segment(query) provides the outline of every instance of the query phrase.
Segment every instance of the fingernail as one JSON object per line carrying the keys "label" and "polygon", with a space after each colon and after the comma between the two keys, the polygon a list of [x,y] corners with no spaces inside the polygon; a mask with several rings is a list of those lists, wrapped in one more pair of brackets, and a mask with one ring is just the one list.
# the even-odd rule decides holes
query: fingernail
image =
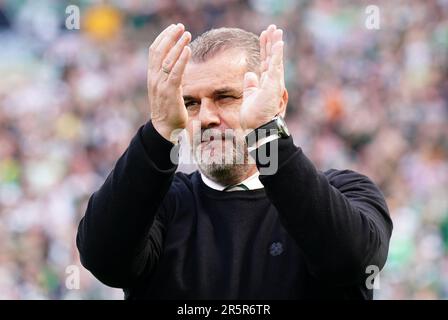
{"label": "fingernail", "polygon": [[182,43],[186,41],[184,40],[188,37],[187,36],[185,31],[179,39],[178,38],[178,43]]}

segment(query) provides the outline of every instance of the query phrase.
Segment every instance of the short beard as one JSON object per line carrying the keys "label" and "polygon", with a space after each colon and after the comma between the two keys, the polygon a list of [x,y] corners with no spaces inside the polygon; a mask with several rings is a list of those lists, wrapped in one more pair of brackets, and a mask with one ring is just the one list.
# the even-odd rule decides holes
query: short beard
{"label": "short beard", "polygon": [[210,151],[206,150],[202,151],[201,148],[197,148],[195,154],[196,161],[201,172],[208,178],[223,185],[231,185],[239,183],[245,176],[252,166],[248,162],[249,156],[247,150],[247,146],[244,140],[239,141],[240,145],[236,144],[235,141],[231,142],[229,141],[223,145],[227,147],[231,143],[232,143],[231,157],[227,157],[233,160],[230,164],[225,157],[225,152],[221,151],[217,156],[208,158],[200,157],[199,161],[197,155],[200,152],[206,153]]}
{"label": "short beard", "polygon": [[214,164],[216,163],[208,164],[198,164],[201,172],[210,179],[214,181],[223,185],[233,185],[239,183],[244,176],[249,171],[250,167],[248,164]]}

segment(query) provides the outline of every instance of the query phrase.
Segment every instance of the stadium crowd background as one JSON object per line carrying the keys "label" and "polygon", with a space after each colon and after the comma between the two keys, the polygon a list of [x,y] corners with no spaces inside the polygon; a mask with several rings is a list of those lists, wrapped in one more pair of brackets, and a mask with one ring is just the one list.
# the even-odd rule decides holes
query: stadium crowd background
{"label": "stadium crowd background", "polygon": [[[240,27],[258,33],[270,23],[275,23],[285,31],[286,41],[285,69],[290,98],[287,122],[296,142],[320,169],[345,168],[357,170],[371,177],[381,188],[386,196],[395,226],[387,264],[380,276],[380,289],[375,291],[375,299],[448,299],[448,0],[412,1],[302,1],[288,0],[204,1],[200,0],[104,1],[0,1],[0,299],[122,299],[122,291],[103,286],[81,267],[75,244],[76,229],[90,194],[98,188],[136,131],[148,118],[149,112],[146,93],[147,47],[162,29],[174,22],[182,22],[194,37],[209,28],[224,26]],[[79,30],[67,30],[65,9],[68,4],[79,5],[82,24]],[[367,4],[376,4],[380,10],[380,30],[368,30],[365,25]],[[80,288],[71,290],[66,281],[71,274],[70,266],[80,266]]]}

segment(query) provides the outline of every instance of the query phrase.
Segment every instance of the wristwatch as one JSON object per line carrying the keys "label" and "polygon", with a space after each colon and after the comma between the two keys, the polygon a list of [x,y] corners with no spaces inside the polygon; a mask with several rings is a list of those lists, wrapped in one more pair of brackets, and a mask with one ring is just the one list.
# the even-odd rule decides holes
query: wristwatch
{"label": "wristwatch", "polygon": [[265,124],[257,128],[252,131],[245,137],[249,152],[254,150],[267,143],[277,139],[286,138],[290,136],[289,131],[283,118],[281,115],[276,115],[272,120]]}

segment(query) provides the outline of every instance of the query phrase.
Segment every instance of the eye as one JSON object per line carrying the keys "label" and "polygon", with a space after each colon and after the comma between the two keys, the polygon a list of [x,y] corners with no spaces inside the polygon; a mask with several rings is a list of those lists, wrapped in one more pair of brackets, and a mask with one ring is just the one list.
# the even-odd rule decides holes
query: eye
{"label": "eye", "polygon": [[188,101],[186,103],[185,101],[185,106],[188,110],[189,109],[193,107],[197,106],[200,104],[196,101]]}
{"label": "eye", "polygon": [[236,99],[237,99],[237,97],[230,95],[219,95],[218,97],[217,95],[217,100],[227,102],[227,101],[230,102]]}

